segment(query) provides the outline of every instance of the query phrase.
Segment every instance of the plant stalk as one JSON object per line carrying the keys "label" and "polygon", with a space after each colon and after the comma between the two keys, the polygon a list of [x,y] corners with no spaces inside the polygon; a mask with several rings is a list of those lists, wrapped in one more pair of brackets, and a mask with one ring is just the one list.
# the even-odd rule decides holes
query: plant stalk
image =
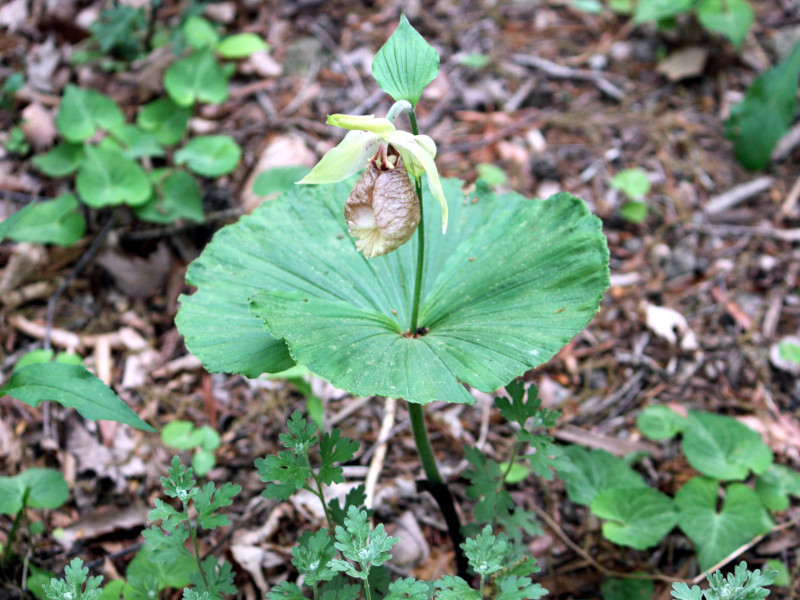
{"label": "plant stalk", "polygon": [[[424,409],[422,405],[408,402],[408,406],[411,425],[420,460],[427,480],[425,487],[432,495],[439,506],[447,525],[449,536],[453,544],[458,575],[469,581],[468,562],[461,546],[464,540],[460,530],[461,524],[452,495],[438,468],[425,423]],[[420,221],[417,229],[418,247],[415,283],[412,304],[409,334],[413,336],[417,332],[424,260],[425,240],[422,186],[421,179],[416,179],[415,184],[420,207]],[[420,135],[415,113],[413,109],[408,114],[413,135]]]}
{"label": "plant stalk", "polygon": [[22,499],[22,506],[16,515],[9,534],[6,547],[2,559],[2,568],[5,568],[11,555],[11,551],[21,520],[26,508],[28,496],[30,492],[30,488],[26,486]]}
{"label": "plant stalk", "polygon": [[192,541],[196,560],[200,574],[207,590],[210,590],[209,582],[203,569],[197,538],[197,525],[192,526],[191,522],[187,521],[187,526],[188,526]]}

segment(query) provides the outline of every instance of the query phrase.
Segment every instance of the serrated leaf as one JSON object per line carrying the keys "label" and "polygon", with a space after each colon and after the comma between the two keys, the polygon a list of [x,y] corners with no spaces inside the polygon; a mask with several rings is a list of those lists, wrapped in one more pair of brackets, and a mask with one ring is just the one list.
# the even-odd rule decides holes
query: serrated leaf
{"label": "serrated leaf", "polygon": [[644,408],[639,414],[637,418],[637,426],[643,435],[654,440],[664,440],[672,438],[679,433],[684,431],[688,423],[688,419],[680,415],[667,406],[652,405]]}
{"label": "serrated leaf", "polygon": [[342,468],[338,466],[333,466],[337,463],[351,461],[359,447],[359,443],[347,438],[341,438],[341,430],[337,428],[333,430],[331,434],[324,434],[320,442],[320,448],[321,466],[319,472],[319,477],[322,482],[327,485],[344,482],[344,478]]}
{"label": "serrated leaf", "polygon": [[256,460],[255,465],[262,481],[268,484],[263,493],[264,497],[280,500],[286,500],[295,492],[303,487],[311,476],[311,472],[306,459],[291,451],[281,451],[277,456],[272,455]]}
{"label": "serrated leaf", "polygon": [[525,392],[524,386],[521,382],[513,381],[507,384],[505,388],[511,399],[500,397],[495,397],[495,405],[502,416],[508,421],[518,423],[523,429],[528,419],[534,417],[537,413],[541,405],[541,401],[538,397],[538,389],[534,385],[529,389],[527,402],[524,400]]}
{"label": "serrated leaf", "polygon": [[80,166],[83,155],[84,144],[65,142],[56,146],[44,154],[38,155],[31,159],[32,163],[44,174],[50,177],[56,178],[65,177],[75,172]]}
{"label": "serrated leaf", "polygon": [[423,90],[437,75],[439,70],[439,56],[435,49],[413,28],[403,13],[398,27],[374,57],[372,65],[372,72],[381,89],[397,101],[407,99],[414,107],[418,102]]}
{"label": "serrated leaf", "polygon": [[253,33],[240,33],[225,37],[216,47],[216,51],[222,58],[231,59],[241,59],[246,58],[258,51],[269,49],[270,46],[259,36]]}
{"label": "serrated leaf", "polygon": [[579,446],[573,445],[564,447],[565,454],[572,462],[574,469],[568,470],[559,469],[558,474],[565,481],[568,495],[571,501],[583,505],[590,505],[599,493],[615,487],[640,488],[649,489],[639,475],[622,460],[603,450],[589,450]]}
{"label": "serrated leaf", "polygon": [[130,425],[136,428],[151,432],[156,431],[143,421],[107,386],[82,366],[53,362],[29,365],[13,373],[8,382],[0,391],[0,395],[7,394],[36,408],[41,401],[50,400],[69,408],[74,408],[84,417],[91,420],[111,420]]}
{"label": "serrated leaf", "polygon": [[[366,498],[365,486],[361,484],[349,490],[345,498],[344,503],[342,506],[338,498],[333,498],[328,505],[332,521],[338,525],[344,525],[344,519],[347,515],[350,506],[353,506],[360,510],[364,509],[364,505]],[[367,509],[368,517],[371,517],[372,511]]]}
{"label": "serrated leaf", "polygon": [[753,10],[747,0],[699,0],[696,9],[698,20],[707,30],[720,33],[729,39],[736,48],[740,47],[745,38],[754,19]]}
{"label": "serrated leaf", "polygon": [[385,596],[384,600],[429,600],[428,586],[425,582],[416,580],[412,578],[401,578],[392,582],[389,587],[388,595]]}
{"label": "serrated leaf", "polygon": [[465,450],[465,458],[472,467],[464,471],[464,477],[471,482],[466,491],[468,498],[478,501],[474,509],[475,520],[479,523],[491,523],[499,515],[508,515],[514,506],[514,502],[508,493],[501,484],[503,473],[496,461],[487,458],[485,454],[473,447],[467,446]]}
{"label": "serrated leaf", "polygon": [[292,564],[297,568],[299,572],[304,574],[304,580],[307,585],[314,586],[318,583],[331,580],[336,575],[336,571],[328,567],[328,562],[336,556],[336,550],[333,544],[333,540],[326,529],[321,529],[314,533],[306,532],[300,538],[297,545],[292,548]]}
{"label": "serrated leaf", "polygon": [[716,480],[703,477],[697,477],[688,481],[676,494],[675,502],[679,510],[679,527],[695,544],[701,569],[708,569],[720,560],[753,538],[770,530],[773,524],[757,494],[747,486],[735,483],[727,486],[721,510],[717,510],[719,484]]}
{"label": "serrated leaf", "polygon": [[304,596],[300,587],[293,583],[285,581],[276,586],[273,586],[266,596],[266,600],[306,600],[306,597]]}
{"label": "serrated leaf", "polygon": [[757,479],[755,485],[755,490],[763,503],[770,511],[785,511],[789,506],[789,496],[800,497],[800,474],[786,466],[773,464],[764,471]]}
{"label": "serrated leaf", "polygon": [[798,42],[787,60],[762,74],[754,80],[743,101],[731,108],[730,116],[726,123],[726,136],[734,142],[737,160],[746,168],[752,170],[759,170],[767,167],[773,149],[780,139],[788,130],[793,120],[797,104],[798,76],[800,72],[800,42]]}
{"label": "serrated leaf", "polygon": [[435,586],[438,591],[434,597],[438,600],[481,600],[481,596],[480,592],[471,588],[468,583],[459,577],[450,575],[445,575],[435,582]]}
{"label": "serrated leaf", "polygon": [[513,575],[504,579],[500,582],[498,594],[495,596],[496,600],[536,600],[546,595],[549,592],[539,584],[533,584],[529,577],[518,577]]}
{"label": "serrated leaf", "polygon": [[33,205],[19,217],[14,226],[7,234],[8,238],[20,242],[27,242],[68,246],[73,244],[83,237],[85,230],[85,222],[83,216],[79,211],[79,204],[77,198],[71,194],[65,194],[52,200],[39,202]]}
{"label": "serrated leaf", "polygon": [[678,522],[678,512],[671,498],[649,487],[637,487],[633,489],[626,487],[614,487],[603,491],[596,496],[591,504],[591,511],[600,518],[609,520],[602,527],[604,536],[614,543],[642,550],[649,548],[659,543],[663,538]]}
{"label": "serrated leaf", "polygon": [[169,98],[165,97],[153,101],[144,106],[138,114],[137,123],[141,128],[153,134],[158,142],[166,146],[171,146],[180,142],[187,128],[188,120],[191,115],[191,109],[177,105]]}
{"label": "serrated leaf", "polygon": [[172,64],[165,74],[164,79],[164,86],[171,99],[178,105],[184,107],[192,106],[196,101],[217,104],[225,101],[228,96],[228,77],[216,60],[211,49],[196,51]]}
{"label": "serrated leaf", "polygon": [[226,482],[222,487],[217,488],[213,482],[208,482],[198,494],[194,496],[194,504],[198,514],[198,524],[205,529],[213,530],[221,526],[225,526],[229,524],[229,520],[227,515],[214,514],[221,508],[231,505],[234,497],[241,491],[241,486]]}
{"label": "serrated leaf", "polygon": [[702,474],[721,480],[744,480],[751,470],[757,474],[764,472],[772,463],[772,452],[756,432],[731,417],[701,412],[689,411],[689,420],[683,435],[682,449],[689,463]]}
{"label": "serrated leaf", "polygon": [[499,571],[503,568],[510,549],[507,541],[504,536],[497,538],[492,534],[492,529],[491,525],[486,525],[481,532],[473,538],[467,538],[461,545],[473,571],[483,578]]}
{"label": "serrated leaf", "polygon": [[146,203],[151,193],[151,186],[146,174],[140,165],[117,150],[109,148],[87,146],[81,167],[76,177],[76,188],[81,199],[92,208],[100,208],[122,204],[137,206]]}
{"label": "serrated leaf", "polygon": [[81,88],[67,84],[56,119],[57,128],[64,138],[70,142],[81,142],[94,136],[99,127],[108,131],[118,128],[124,123],[124,116],[122,112],[112,99],[94,90]]}
{"label": "serrated leaf", "polygon": [[229,173],[235,169],[241,157],[241,148],[230,136],[222,135],[195,136],[182,148],[175,153],[175,160],[177,164],[185,164],[191,171],[207,177],[217,177]]}

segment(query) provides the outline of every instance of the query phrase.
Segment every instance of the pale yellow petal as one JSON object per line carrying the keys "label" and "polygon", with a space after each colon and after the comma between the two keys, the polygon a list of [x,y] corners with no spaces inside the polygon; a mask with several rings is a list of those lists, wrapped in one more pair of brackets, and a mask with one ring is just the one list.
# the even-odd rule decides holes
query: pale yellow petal
{"label": "pale yellow petal", "polygon": [[326,153],[317,164],[298,184],[317,184],[334,183],[345,179],[359,172],[366,166],[368,161],[376,152],[380,143],[380,137],[373,133],[362,131],[350,131],[338,145]]}
{"label": "pale yellow petal", "polygon": [[327,124],[346,129],[366,131],[376,134],[384,138],[393,134],[396,130],[394,125],[388,120],[384,118],[377,118],[373,115],[356,115],[334,114],[327,117]]}

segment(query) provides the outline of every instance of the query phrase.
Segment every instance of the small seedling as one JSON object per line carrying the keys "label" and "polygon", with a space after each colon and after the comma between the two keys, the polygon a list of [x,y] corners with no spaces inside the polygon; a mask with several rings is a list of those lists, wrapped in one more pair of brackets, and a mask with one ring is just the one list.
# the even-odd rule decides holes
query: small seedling
{"label": "small seedling", "polygon": [[219,434],[212,428],[208,426],[195,427],[190,421],[175,420],[167,424],[162,430],[161,435],[162,443],[173,448],[183,450],[194,450],[191,463],[195,473],[199,476],[204,476],[216,465],[215,450],[219,447],[221,442]]}
{"label": "small seedling", "polygon": [[626,196],[627,200],[623,205],[621,209],[621,215],[630,222],[635,223],[642,223],[646,219],[648,212],[648,206],[642,199],[649,193],[651,186],[649,179],[646,172],[639,168],[632,168],[623,170],[616,174],[612,179],[610,183],[611,187],[620,191]]}

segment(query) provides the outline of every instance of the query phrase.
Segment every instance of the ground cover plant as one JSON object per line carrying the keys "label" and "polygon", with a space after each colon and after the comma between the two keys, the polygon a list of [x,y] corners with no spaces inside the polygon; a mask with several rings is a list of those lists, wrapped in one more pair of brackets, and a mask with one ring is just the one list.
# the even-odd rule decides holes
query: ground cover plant
{"label": "ground cover plant", "polygon": [[[586,13],[588,3],[482,6],[438,3],[407,14],[361,7],[175,2],[142,5],[81,3],[77,38],[51,6],[18,21],[22,1],[0,11],[25,53],[0,43],[0,76],[23,74],[2,87],[0,149],[0,231],[27,240],[0,245],[0,477],[6,503],[0,512],[0,590],[14,598],[538,598],[793,598],[798,490],[793,415],[796,392],[795,176],[793,48],[786,1],[772,5],[752,4],[754,19],[740,46],[706,31],[693,13],[677,15],[678,30],[627,19],[645,3],[599,2],[610,9]],[[93,208],[84,203],[75,176],[49,179],[30,160],[58,146],[75,120],[59,114],[70,96],[105,96],[134,128],[152,122],[153,137],[171,133],[158,114],[185,116],[168,89],[188,73],[206,74],[179,143],[160,143],[166,155],[132,158],[146,172],[186,169],[174,158],[187,136],[229,136],[242,150],[241,160],[221,178],[191,175],[203,197],[203,219],[139,219],[127,204]],[[688,43],[709,47],[709,63],[683,81],[660,66]],[[218,50],[225,39],[274,48],[223,64]],[[114,131],[96,125],[82,152],[119,143]],[[44,47],[59,53],[51,76],[31,67]],[[196,101],[223,75],[227,97]],[[766,172],[749,176],[736,162]],[[49,115],[51,138],[40,135]]]}

